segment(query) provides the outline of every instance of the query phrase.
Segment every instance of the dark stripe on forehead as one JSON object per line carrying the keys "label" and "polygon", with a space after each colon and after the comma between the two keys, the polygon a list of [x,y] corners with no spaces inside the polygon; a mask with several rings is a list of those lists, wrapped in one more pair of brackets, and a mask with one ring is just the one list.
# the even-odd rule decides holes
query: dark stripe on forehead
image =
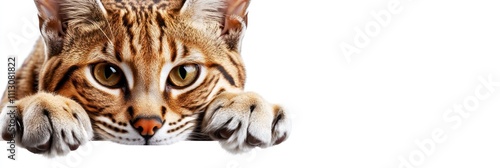
{"label": "dark stripe on forehead", "polygon": [[187,46],[185,45],[183,45],[183,52],[182,57],[184,58],[190,55],[190,52]]}
{"label": "dark stripe on forehead", "polygon": [[144,20],[144,24],[145,22],[146,24],[149,19],[149,13],[144,12],[140,12],[141,15],[145,21]]}
{"label": "dark stripe on forehead", "polygon": [[128,15],[125,13],[122,17],[122,22],[123,26],[127,28],[128,29],[127,32],[131,31],[130,30],[131,25],[132,27],[131,23],[127,17]]}
{"label": "dark stripe on forehead", "polygon": [[[129,46],[131,51],[133,55],[135,55],[137,51],[136,50],[133,46],[132,42],[134,38],[134,35],[131,29],[132,26],[134,25],[132,21],[131,23],[127,17],[129,15],[125,14],[122,17],[122,21],[123,25],[126,29],[127,30],[126,33],[128,35],[129,41]],[[136,18],[138,18],[137,15]]]}
{"label": "dark stripe on forehead", "polygon": [[161,55],[159,56],[164,56],[163,53],[163,32],[161,28],[160,29],[161,33],[159,34],[161,34],[158,39],[159,41],[159,46],[158,53]]}
{"label": "dark stripe on forehead", "polygon": [[104,45],[101,51],[103,54],[108,54],[108,43],[104,43]]}
{"label": "dark stripe on forehead", "polygon": [[177,49],[175,41],[170,39],[167,39],[168,43],[168,44],[170,51],[171,62],[175,62],[175,61],[177,57]]}
{"label": "dark stripe on forehead", "polygon": [[115,50],[115,58],[120,62],[122,62],[122,58],[121,53],[117,50]]}
{"label": "dark stripe on forehead", "polygon": [[[114,53],[115,58],[120,62],[122,62],[123,58],[121,53],[123,49],[123,42],[122,40],[124,39],[115,39],[113,47]],[[120,36],[117,37],[123,38],[124,37],[120,35]]]}
{"label": "dark stripe on forehead", "polygon": [[[140,31],[143,32],[140,36],[142,40],[140,41],[143,43],[139,45],[142,45],[142,50],[146,50],[147,51],[142,51],[140,52],[145,52],[150,54],[145,54],[151,56],[153,55],[152,49],[151,49],[153,46],[152,41],[154,40],[152,39],[151,38],[149,27],[149,24],[145,23],[144,26],[144,28]],[[144,15],[146,20],[148,15]],[[144,35],[144,36],[142,35],[143,33]]]}
{"label": "dark stripe on forehead", "polygon": [[160,46],[159,44],[159,53],[163,53],[163,39],[164,33],[165,35],[164,29],[166,26],[165,22],[160,12],[156,12],[156,18],[155,20],[158,26],[160,31],[159,42]]}
{"label": "dark stripe on forehead", "polygon": [[[114,50],[114,53],[111,52],[111,53],[107,50],[109,50],[109,44],[107,43],[105,43],[103,49],[101,51],[103,55],[114,55],[116,60],[120,62],[122,62],[122,59],[121,54],[120,54],[118,49],[116,48],[112,49]],[[117,46],[120,46],[121,44],[120,40],[117,40],[116,43]]]}
{"label": "dark stripe on forehead", "polygon": [[164,19],[161,14],[160,12],[156,12],[156,21],[159,27],[164,28],[162,27],[166,27],[166,25]]}

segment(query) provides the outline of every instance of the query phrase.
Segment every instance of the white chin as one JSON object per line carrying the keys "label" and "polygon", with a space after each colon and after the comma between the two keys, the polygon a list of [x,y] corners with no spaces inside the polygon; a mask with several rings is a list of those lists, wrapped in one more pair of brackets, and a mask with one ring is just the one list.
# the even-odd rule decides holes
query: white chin
{"label": "white chin", "polygon": [[189,137],[191,130],[187,131],[181,135],[173,136],[154,136],[148,141],[148,145],[168,145],[181,141],[185,140]]}

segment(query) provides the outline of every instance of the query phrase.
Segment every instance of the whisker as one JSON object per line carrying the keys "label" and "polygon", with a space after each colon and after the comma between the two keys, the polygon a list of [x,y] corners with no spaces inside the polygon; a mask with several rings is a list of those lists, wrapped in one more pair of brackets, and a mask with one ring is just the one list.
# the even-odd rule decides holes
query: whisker
{"label": "whisker", "polygon": [[84,18],[85,20],[91,23],[99,29],[107,39],[110,44],[113,45],[113,43],[106,33],[104,31],[96,22],[86,18]]}
{"label": "whisker", "polygon": [[[109,27],[110,24],[108,20],[106,19],[104,19],[107,25],[106,27],[108,28],[111,33],[112,31],[113,32],[110,26]],[[114,34],[112,33],[111,34],[113,38],[114,39],[115,39],[114,36]]]}
{"label": "whisker", "polygon": [[98,132],[100,132],[104,133],[105,136],[108,136],[108,138],[113,139],[117,137],[107,131],[99,127],[97,127],[94,129]]}
{"label": "whisker", "polygon": [[202,133],[194,131],[192,132],[191,132],[187,140],[194,141],[211,141],[213,140],[209,135]]}
{"label": "whisker", "polygon": [[185,131],[191,131],[194,129],[191,129],[195,127],[195,125],[191,125],[193,126],[190,126],[186,128],[177,134],[174,135],[174,137],[177,137],[185,133],[187,132]]}

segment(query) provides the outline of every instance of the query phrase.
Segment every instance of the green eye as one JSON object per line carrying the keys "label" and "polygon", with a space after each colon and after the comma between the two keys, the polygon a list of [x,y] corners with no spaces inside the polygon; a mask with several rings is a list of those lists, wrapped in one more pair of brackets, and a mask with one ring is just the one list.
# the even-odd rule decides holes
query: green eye
{"label": "green eye", "polygon": [[93,67],[93,75],[96,80],[102,85],[108,87],[118,87],[118,86],[122,80],[123,80],[124,76],[121,70],[116,66],[112,64],[106,63],[99,63]]}
{"label": "green eye", "polygon": [[199,74],[199,68],[197,65],[193,64],[188,64],[179,66],[173,68],[169,74],[168,79],[168,83],[173,86],[181,88],[186,87],[190,85],[195,81]]}

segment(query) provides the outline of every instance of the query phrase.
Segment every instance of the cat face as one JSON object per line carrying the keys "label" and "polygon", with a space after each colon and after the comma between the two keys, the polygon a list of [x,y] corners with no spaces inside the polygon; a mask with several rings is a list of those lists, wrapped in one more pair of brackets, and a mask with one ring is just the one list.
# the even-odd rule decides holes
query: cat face
{"label": "cat face", "polygon": [[104,0],[100,1],[86,0],[36,1],[40,18],[40,27],[46,50],[46,60],[40,73],[39,89],[56,93],[75,100],[88,112],[93,124],[93,128],[97,138],[128,144],[170,144],[187,138],[198,125],[197,121],[198,115],[215,96],[225,91],[242,89],[245,81],[245,73],[239,53],[246,22],[246,12],[247,2],[232,0],[145,1],[135,0]]}

